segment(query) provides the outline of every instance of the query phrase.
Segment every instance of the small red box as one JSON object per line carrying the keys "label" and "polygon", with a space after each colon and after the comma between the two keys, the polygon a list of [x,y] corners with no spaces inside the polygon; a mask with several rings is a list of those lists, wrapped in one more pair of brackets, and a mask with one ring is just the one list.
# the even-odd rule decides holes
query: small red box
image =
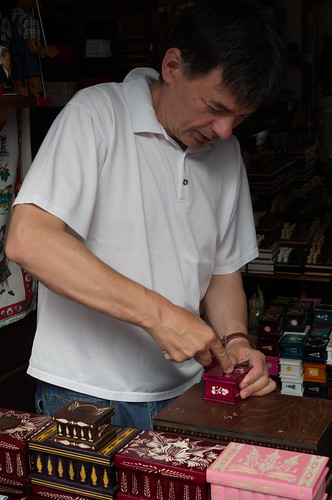
{"label": "small red box", "polygon": [[136,498],[143,499],[168,499],[205,500],[209,499],[206,478],[206,470],[214,462],[225,446],[215,443],[178,436],[161,432],[149,431],[143,431],[115,455],[115,464],[119,472],[119,492],[117,496],[117,500]]}
{"label": "small red box", "polygon": [[225,373],[220,366],[214,368],[203,375],[203,378],[205,382],[205,392],[202,397],[206,400],[234,405],[237,401],[241,400],[239,384],[248,372],[251,369],[247,366],[238,365],[234,369],[232,373]]}
{"label": "small red box", "polygon": [[231,498],[230,491],[232,489],[232,498],[270,499],[279,500],[284,499],[321,500],[325,495],[325,480],[328,470],[327,464],[328,457],[314,455],[240,443],[231,442],[212,465],[207,469],[207,480],[211,485],[211,500]]}

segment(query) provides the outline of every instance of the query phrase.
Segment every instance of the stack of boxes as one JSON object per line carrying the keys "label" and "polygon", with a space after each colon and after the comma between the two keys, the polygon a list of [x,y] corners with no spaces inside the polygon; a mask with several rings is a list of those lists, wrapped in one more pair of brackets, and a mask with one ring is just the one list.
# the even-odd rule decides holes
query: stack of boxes
{"label": "stack of boxes", "polygon": [[297,300],[290,306],[283,319],[284,325],[284,335],[281,344],[281,356],[279,361],[280,367],[281,393],[291,395],[302,396],[304,391],[303,382],[304,378],[303,349],[305,344],[312,320],[312,313],[313,307],[311,302]]}
{"label": "stack of boxes", "polygon": [[29,439],[50,423],[50,418],[35,414],[5,409],[0,409],[0,494],[13,498],[19,498],[30,494],[30,469],[27,443]]}
{"label": "stack of boxes", "polygon": [[276,297],[267,306],[260,317],[257,344],[258,349],[266,355],[266,362],[271,376],[281,383],[281,394],[332,399],[332,305],[320,303],[320,299],[293,299],[285,297]]}
{"label": "stack of boxes", "polygon": [[62,493],[69,496],[103,500],[114,500],[118,489],[118,481],[114,461],[115,454],[138,434],[137,429],[124,428],[111,425],[111,417],[114,411],[114,407],[108,407],[86,402],[73,401],[52,415],[52,422],[48,426],[29,441],[28,446],[31,462],[34,466],[34,471],[31,476],[32,491],[35,496],[40,497]]}
{"label": "stack of boxes", "polygon": [[[304,353],[303,357],[305,373],[304,376],[304,395],[312,397],[326,398],[330,392],[330,379],[327,374],[330,373],[330,369],[327,370],[328,350],[332,329],[332,306],[321,304],[314,309],[313,320],[313,326],[304,346]],[[328,377],[329,381],[327,382]]]}
{"label": "stack of boxes", "polygon": [[271,301],[260,316],[258,322],[258,326],[257,347],[265,356],[270,376],[277,378],[279,375],[279,363],[281,351],[281,340],[283,337],[284,332],[283,317],[290,303],[291,299],[281,297],[277,297]]}

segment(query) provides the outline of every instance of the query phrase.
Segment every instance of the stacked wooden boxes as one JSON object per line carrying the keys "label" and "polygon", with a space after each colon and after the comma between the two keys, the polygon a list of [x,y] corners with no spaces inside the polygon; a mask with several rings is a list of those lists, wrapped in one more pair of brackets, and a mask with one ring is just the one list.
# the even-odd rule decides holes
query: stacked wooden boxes
{"label": "stacked wooden boxes", "polygon": [[275,449],[232,442],[225,449],[207,471],[207,480],[211,485],[211,500],[241,499],[252,500],[265,500],[272,499],[276,500],[289,499],[323,500],[327,498],[325,482],[328,471],[327,462],[327,457]]}
{"label": "stacked wooden boxes", "polygon": [[313,326],[310,334],[303,348],[303,358],[305,371],[304,378],[304,395],[312,397],[325,398],[331,393],[331,371],[329,367],[327,370],[327,363],[329,360],[329,347],[332,328],[332,306],[327,304],[320,304],[314,309],[313,318]]}
{"label": "stacked wooden boxes", "polygon": [[73,401],[52,416],[53,422],[30,440],[28,444],[31,463],[35,464],[35,472],[30,476],[34,494],[41,497],[47,492],[51,495],[59,492],[91,499],[106,500],[114,500],[118,487],[117,473],[114,463],[114,456],[120,449],[138,434],[137,429],[124,428],[111,425],[111,418],[114,408],[95,404]]}
{"label": "stacked wooden boxes", "polygon": [[50,423],[50,418],[40,415],[7,409],[0,409],[0,494],[12,497],[19,496],[25,496],[31,494],[31,485],[30,480],[31,470],[28,457],[28,440]]}
{"label": "stacked wooden boxes", "polygon": [[284,333],[283,320],[283,316],[289,304],[290,299],[279,297],[277,297],[269,303],[259,318],[258,327],[257,348],[266,356],[266,360],[269,370],[270,376],[278,377],[279,373],[279,362],[281,350],[281,345],[280,343]]}

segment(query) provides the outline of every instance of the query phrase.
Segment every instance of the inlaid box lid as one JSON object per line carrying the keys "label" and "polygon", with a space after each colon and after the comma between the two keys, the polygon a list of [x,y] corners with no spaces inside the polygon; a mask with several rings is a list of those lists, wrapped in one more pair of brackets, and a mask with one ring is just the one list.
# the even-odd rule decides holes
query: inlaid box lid
{"label": "inlaid box lid", "polygon": [[229,486],[243,490],[258,492],[283,498],[306,499],[313,499],[325,478],[327,471],[328,458],[323,456],[315,455],[246,444],[231,442],[212,465],[207,470],[207,479],[209,483]]}
{"label": "inlaid box lid", "polygon": [[146,474],[188,482],[204,484],[206,481],[206,470],[216,459],[224,448],[221,444],[214,443],[204,440],[200,440],[187,437],[183,437],[161,432],[151,431],[143,431],[115,455],[115,466],[121,469],[128,469]]}

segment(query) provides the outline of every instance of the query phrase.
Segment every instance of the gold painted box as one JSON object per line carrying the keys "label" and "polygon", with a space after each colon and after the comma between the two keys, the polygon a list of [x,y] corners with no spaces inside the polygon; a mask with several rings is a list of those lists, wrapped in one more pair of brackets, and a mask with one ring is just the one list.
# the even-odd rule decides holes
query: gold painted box
{"label": "gold painted box", "polygon": [[230,498],[255,500],[282,499],[320,500],[326,497],[325,479],[328,471],[327,462],[327,457],[289,451],[240,443],[231,442],[220,455],[216,461],[207,469],[207,480],[211,485],[211,500],[225,500]]}
{"label": "gold painted box", "polygon": [[119,471],[119,492],[116,500],[137,499],[147,499],[164,500],[168,499],[185,500],[209,500],[206,478],[206,470],[216,459],[224,448],[222,445],[206,441],[159,432],[151,431],[144,431],[115,455],[115,464]]}
{"label": "gold painted box", "polygon": [[114,461],[114,454],[138,434],[138,430],[134,429],[114,426],[115,435],[97,451],[82,449],[75,447],[56,443],[53,439],[57,432],[57,425],[53,422],[45,429],[30,440],[28,445],[30,459],[36,471],[31,475],[31,484],[54,489],[73,494],[107,500],[113,499],[117,489],[117,476]]}

